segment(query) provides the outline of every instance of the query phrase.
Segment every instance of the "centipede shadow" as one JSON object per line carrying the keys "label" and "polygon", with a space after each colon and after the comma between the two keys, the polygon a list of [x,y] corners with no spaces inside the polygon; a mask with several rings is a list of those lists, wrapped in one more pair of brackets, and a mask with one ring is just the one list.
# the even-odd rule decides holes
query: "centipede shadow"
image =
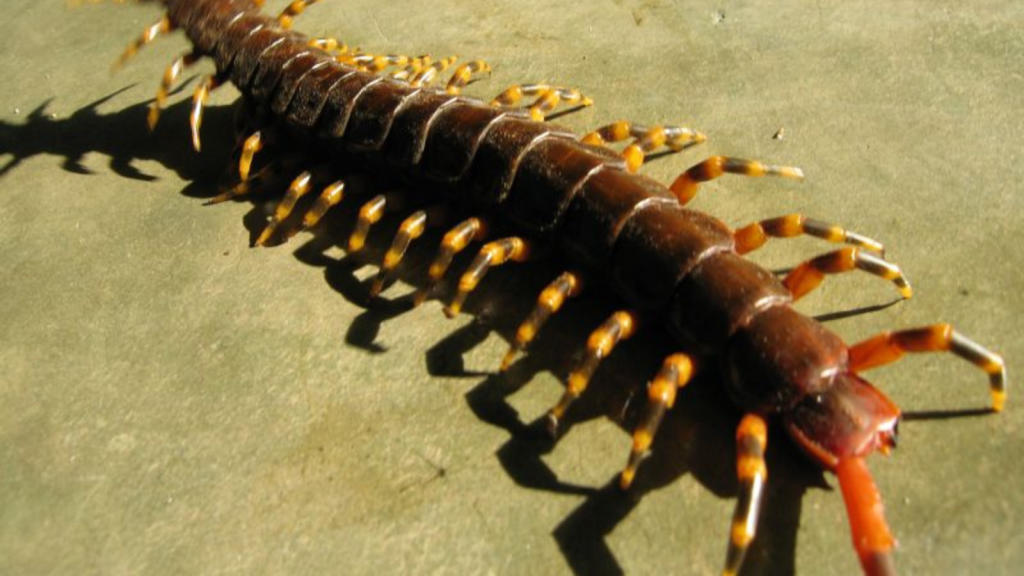
{"label": "centipede shadow", "polygon": [[[733,435],[740,415],[724,394],[721,375],[710,362],[681,394],[629,493],[618,490],[616,477],[599,486],[583,485],[557,475],[542,459],[558,447],[531,415],[519,415],[508,399],[545,371],[564,381],[596,320],[612,311],[612,296],[596,289],[582,296],[577,304],[555,317],[530,348],[506,373],[490,372],[468,372],[462,358],[494,333],[511,342],[519,322],[529,311],[534,301],[521,295],[538,293],[557,271],[542,261],[517,267],[496,269],[465,304],[474,321],[443,336],[424,355],[431,375],[464,377],[472,381],[464,398],[479,420],[507,431],[508,439],[495,453],[510,479],[527,489],[579,497],[579,506],[550,531],[572,571],[579,574],[614,574],[623,572],[606,538],[636,507],[645,494],[668,486],[689,475],[712,497],[734,500],[737,494]],[[124,88],[86,106],[66,118],[54,119],[46,114],[48,102],[41,103],[20,126],[0,122],[0,154],[11,157],[0,170],[1,177],[29,157],[42,154],[63,157],[63,169],[78,178],[90,174],[81,161],[89,152],[108,156],[110,169],[126,178],[149,180],[155,178],[136,167],[138,160],[155,160],[188,183],[180,194],[192,198],[209,199],[221,192],[234,147],[234,106],[210,107],[206,111],[204,153],[197,156],[188,147],[186,101],[170,106],[160,127],[151,135],[144,129],[148,102],[140,102],[109,114],[100,114],[100,107],[114,101]],[[299,262],[322,269],[328,286],[363,311],[347,329],[346,344],[374,353],[388,353],[379,336],[390,322],[399,320],[412,307],[411,290],[422,286],[424,273],[438,236],[415,243],[399,270],[397,281],[377,300],[367,298],[368,284],[356,274],[362,267],[378,263],[398,223],[398,217],[386,217],[370,236],[367,249],[354,256],[332,257],[351,230],[357,202],[330,213],[318,227],[274,249],[291,249]],[[760,530],[743,569],[744,574],[793,574],[802,496],[812,488],[829,489],[820,470],[807,461],[788,441],[770,443],[766,457],[774,480],[768,483]],[[656,329],[643,332],[605,362],[565,423],[562,434],[571,434],[574,426],[598,418],[609,418],[627,432],[622,437],[623,464],[629,448],[628,432],[637,422],[646,383],[668,350],[669,336]],[[253,242],[267,224],[268,207],[281,195],[267,192],[236,198],[251,207],[243,222]],[[402,185],[383,178],[356,176],[353,193]],[[887,303],[855,310],[835,312],[822,320],[875,311]],[[443,298],[451,294],[451,285],[439,285],[434,295]],[[466,257],[456,260],[455,269],[466,267]],[[359,172],[359,166],[341,168]]]}

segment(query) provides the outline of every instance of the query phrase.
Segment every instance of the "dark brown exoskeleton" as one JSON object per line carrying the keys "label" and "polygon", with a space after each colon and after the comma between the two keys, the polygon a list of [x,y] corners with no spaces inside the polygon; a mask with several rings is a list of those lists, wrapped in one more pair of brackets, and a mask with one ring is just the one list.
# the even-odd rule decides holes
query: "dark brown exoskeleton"
{"label": "dark brown exoskeleton", "polygon": [[[167,14],[130,45],[121,62],[159,35],[181,28],[194,46],[167,69],[148,121],[154,126],[169,90],[184,68],[207,56],[214,60],[217,72],[203,80],[195,93],[191,127],[197,150],[203,105],[210,91],[229,80],[279,128],[302,134],[338,159],[360,160],[373,169],[390,171],[447,191],[437,204],[413,212],[400,226],[371,291],[379,293],[409,247],[427,226],[445,224],[454,212],[469,212],[477,215],[452,224],[415,300],[421,303],[444,275],[454,255],[475,241],[488,240],[459,281],[457,293],[444,311],[453,316],[491,267],[536,256],[539,245],[565,261],[567,270],[543,291],[533,312],[522,324],[501,367],[505,370],[553,313],[582,289],[583,282],[607,283],[624,304],[590,335],[584,360],[570,376],[564,396],[547,414],[552,432],[573,401],[583,393],[593,372],[618,342],[636,333],[639,317],[662,317],[682,350],[668,358],[648,387],[649,400],[620,483],[626,490],[663,417],[694,370],[692,355],[717,356],[723,365],[729,395],[745,414],[737,430],[737,471],[740,487],[724,572],[735,575],[754,536],[765,475],[766,420],[776,419],[816,463],[837,475],[848,511],[854,544],[866,574],[894,574],[891,552],[894,542],[885,521],[881,501],[864,460],[872,451],[894,447],[900,409],[860,376],[863,371],[899,359],[905,352],[948,351],[973,363],[989,374],[994,412],[1002,409],[1005,399],[1005,368],[1002,359],[944,324],[882,334],[850,347],[819,323],[790,306],[830,274],[859,269],[893,282],[904,299],[912,293],[899,268],[885,260],[878,241],[797,214],[757,222],[734,230],[709,215],[686,208],[700,184],[727,173],[803,178],[799,169],[715,156],[685,171],[668,187],[636,173],[648,153],[664,148],[677,151],[705,140],[700,132],[673,126],[644,127],[617,121],[581,137],[542,120],[558,104],[589,105],[591,101],[573,89],[538,84],[513,86],[488,103],[458,95],[474,74],[490,71],[479,60],[458,67],[443,90],[428,86],[456,60],[354,52],[334,39],[310,39],[290,30],[293,18],[319,0],[296,0],[276,19],[259,14],[260,0],[163,0]],[[805,234],[848,246],[803,263],[781,280],[741,256],[769,240]],[[263,245],[275,236],[302,196],[315,189],[329,166],[298,174],[257,243]],[[250,176],[253,156],[273,139],[273,128],[252,133],[240,147],[239,185],[214,199],[215,203],[247,193],[272,167]],[[370,227],[402,199],[385,193],[364,203],[347,249],[361,250]],[[303,218],[302,227],[312,227],[344,197],[344,183],[328,183]],[[605,144],[631,140],[620,153]],[[492,238],[494,230],[512,230],[514,235]],[[536,99],[518,108],[523,97]]]}

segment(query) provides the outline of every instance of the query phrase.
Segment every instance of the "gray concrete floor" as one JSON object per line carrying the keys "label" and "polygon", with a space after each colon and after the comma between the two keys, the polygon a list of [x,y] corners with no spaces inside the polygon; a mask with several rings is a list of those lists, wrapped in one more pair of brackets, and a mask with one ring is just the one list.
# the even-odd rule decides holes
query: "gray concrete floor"
{"label": "gray concrete floor", "polygon": [[[619,416],[630,387],[648,379],[668,345],[656,335],[632,344],[603,370],[569,433],[552,447],[524,429],[556,399],[588,326],[609,310],[598,297],[583,301],[503,380],[493,373],[527,298],[524,293],[548,279],[543,273],[497,276],[458,321],[445,321],[436,302],[412,311],[362,305],[360,283],[375,272],[332,247],[332,234],[304,235],[271,250],[246,248],[268,206],[260,201],[201,207],[225,161],[232,92],[217,93],[207,123],[208,151],[196,157],[188,149],[185,105],[174,104],[152,138],[144,130],[145,106],[167,61],[186,47],[180,36],[153,46],[115,77],[106,70],[128,39],[157,17],[154,7],[92,6],[70,11],[60,3],[8,0],[0,30],[0,212],[0,573],[654,573],[704,574],[719,571],[733,503],[731,436],[736,417],[709,376],[684,395],[640,478],[636,498],[620,496],[609,486],[629,447]],[[798,210],[883,240],[918,290],[915,299],[883,310],[837,318],[828,325],[852,342],[884,329],[947,321],[1006,356],[1012,377],[1021,372],[1024,271],[1021,135],[1024,131],[1024,16],[1020,3],[907,3],[603,1],[571,4],[529,1],[345,2],[316,5],[297,25],[310,33],[332,32],[369,51],[450,54],[487,59],[497,70],[471,90],[483,98],[516,81],[549,81],[580,87],[599,104],[559,120],[581,130],[615,119],[681,123],[707,132],[707,146],[651,163],[646,172],[664,180],[710,153],[722,153],[800,165],[809,176],[804,184],[729,179],[707,186],[696,205],[734,224]],[[1014,391],[1002,416],[941,418],[943,411],[987,405],[985,377],[964,363],[934,354],[876,371],[871,377],[917,419],[904,425],[900,449],[871,463],[901,545],[897,562],[907,574],[1010,574],[1024,562],[1023,414]],[[857,570],[835,481],[809,467],[780,434],[771,441],[771,493],[748,573],[850,574]],[[801,305],[812,315],[886,304],[892,287],[862,274],[833,279]],[[781,268],[826,249],[813,241],[778,242],[758,258],[769,267]],[[399,283],[386,294],[397,299],[411,289]]]}

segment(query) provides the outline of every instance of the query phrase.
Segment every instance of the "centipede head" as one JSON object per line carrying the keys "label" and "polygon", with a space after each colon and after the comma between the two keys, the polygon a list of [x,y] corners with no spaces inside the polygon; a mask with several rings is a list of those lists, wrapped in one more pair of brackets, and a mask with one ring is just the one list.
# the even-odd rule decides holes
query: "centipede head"
{"label": "centipede head", "polygon": [[876,450],[886,453],[896,445],[900,412],[897,406],[876,388],[853,372],[843,372],[836,376],[832,384],[824,393],[806,396],[784,415],[784,423],[789,434],[805,452],[827,469],[835,470],[840,460],[855,457],[864,457]]}

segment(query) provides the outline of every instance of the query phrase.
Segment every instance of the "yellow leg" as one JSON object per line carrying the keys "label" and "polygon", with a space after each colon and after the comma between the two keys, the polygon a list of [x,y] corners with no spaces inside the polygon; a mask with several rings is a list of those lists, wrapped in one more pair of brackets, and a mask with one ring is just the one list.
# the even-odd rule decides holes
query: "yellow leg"
{"label": "yellow leg", "polygon": [[551,316],[559,310],[567,299],[577,296],[582,289],[582,283],[581,276],[577,273],[566,271],[547,286],[539,295],[536,306],[531,313],[518,328],[513,341],[501,364],[500,370],[504,372],[510,367],[517,353],[528,345]]}
{"label": "yellow leg", "polygon": [[450,304],[444,308],[444,312],[450,319],[458,315],[468,295],[479,283],[491,268],[498,266],[510,261],[521,262],[529,258],[532,247],[529,241],[518,237],[507,237],[484,245],[467,270],[460,279],[457,291]]}
{"label": "yellow leg", "polygon": [[458,56],[452,56],[433,63],[413,75],[410,79],[410,84],[415,87],[421,87],[430,85],[436,79],[438,74],[446,70],[457,61]]}
{"label": "yellow leg", "polygon": [[620,488],[626,490],[630,487],[640,462],[647,453],[666,411],[673,407],[678,390],[686,386],[694,372],[694,361],[686,354],[678,353],[666,358],[662,368],[648,387],[648,403],[644,414],[640,423],[634,431],[632,448],[626,466],[620,476]]}
{"label": "yellow leg", "polygon": [[291,29],[295,17],[302,13],[306,8],[322,0],[295,0],[285,8],[277,18],[277,19],[283,29]]}
{"label": "yellow leg", "polygon": [[218,75],[209,75],[204,78],[197,87],[193,95],[193,104],[190,119],[190,126],[194,151],[201,152],[200,130],[202,122],[204,108],[210,93],[225,82],[225,77]]}
{"label": "yellow leg", "polygon": [[994,411],[1001,411],[1005,406],[1007,384],[1005,363],[999,355],[992,352],[953,329],[951,325],[943,323],[921,328],[892,332],[888,331],[852,346],[849,350],[849,362],[851,371],[859,372],[897,361],[907,352],[949,352],[973,364],[986,372],[990,380],[990,390]]}
{"label": "yellow leg", "polygon": [[261,131],[257,131],[246,138],[241,148],[241,152],[239,158],[239,164],[238,168],[240,180],[243,182],[248,179],[254,157],[264,147],[264,138]]}
{"label": "yellow leg", "polygon": [[344,183],[341,181],[336,181],[325,188],[309,210],[304,216],[302,225],[302,229],[309,229],[313,227],[321,220],[328,210],[341,202],[344,196]]}
{"label": "yellow leg", "polygon": [[455,226],[445,234],[437,254],[429,267],[428,276],[428,282],[414,295],[414,304],[418,306],[424,302],[434,287],[443,277],[450,265],[454,256],[466,248],[471,241],[484,239],[488,232],[488,227],[482,218],[472,217]]}
{"label": "yellow leg", "polygon": [[469,84],[473,76],[479,74],[489,74],[492,68],[485,62],[481,60],[475,60],[458,67],[452,75],[447,84],[445,89],[448,94],[457,95],[461,93],[462,88]]}
{"label": "yellow leg", "polygon": [[737,431],[736,441],[737,447],[737,475],[739,483],[739,493],[732,522],[725,566],[722,576],[733,576],[738,574],[749,546],[755,536],[760,508],[762,502],[764,485],[767,479],[767,471],[764,459],[767,437],[767,427],[763,418],[754,414],[747,414],[741,421]]}
{"label": "yellow leg", "polygon": [[165,71],[160,85],[157,91],[154,102],[150,106],[147,121],[150,131],[154,131],[158,122],[162,109],[165,105],[170,91],[174,83],[185,68],[193,65],[202,56],[194,52],[190,52],[179,56]]}
{"label": "yellow leg", "polygon": [[601,361],[611,353],[619,342],[629,338],[637,331],[638,315],[631,311],[617,311],[590,335],[587,344],[587,349],[583,362],[569,376],[565,393],[559,401],[547,414],[548,429],[552,436],[557,436],[559,423],[572,403],[585,391],[593,374]]}
{"label": "yellow leg", "polygon": [[737,253],[744,254],[751,252],[763,246],[770,237],[779,238],[787,238],[805,235],[817,237],[833,243],[843,243],[884,255],[884,248],[882,244],[870,238],[846,230],[838,226],[809,218],[799,214],[791,214],[785,216],[759,221],[737,229],[734,234]]}
{"label": "yellow leg", "polygon": [[146,28],[142,34],[128,45],[125,50],[115,63],[112,65],[111,72],[115,72],[120,68],[129,60],[136,55],[139,50],[146,45],[154,41],[162,35],[166,34],[172,30],[173,26],[166,14],[157,22]]}
{"label": "yellow leg", "polygon": [[635,172],[643,165],[646,155],[664,148],[678,152],[690,146],[704,142],[707,138],[704,134],[685,127],[671,126],[661,126],[645,127],[633,124],[627,121],[618,121],[586,134],[581,140],[583,143],[600,146],[610,143],[619,142],[632,138],[633,142],[621,152],[630,172]]}
{"label": "yellow leg", "polygon": [[543,121],[547,113],[555,109],[559,104],[572,105],[589,106],[593,104],[593,100],[581,94],[578,90],[541,84],[512,85],[492,100],[490,105],[502,107],[515,107],[525,98],[537,97],[535,101],[528,107],[528,111],[534,120]]}
{"label": "yellow leg", "polygon": [[246,195],[262,187],[268,182],[280,175],[284,168],[279,164],[275,163],[267,166],[262,169],[250,179],[242,182],[233,187],[210,199],[204,204],[208,205],[217,204]]}
{"label": "yellow leg", "polygon": [[787,166],[767,165],[759,162],[721,156],[714,156],[688,169],[671,184],[670,188],[681,204],[685,205],[696,195],[699,183],[713,180],[727,173],[739,174],[752,177],[769,176],[778,176],[802,181],[804,175],[801,169]]}
{"label": "yellow leg", "polygon": [[445,220],[447,216],[447,208],[443,205],[439,205],[430,209],[418,211],[406,218],[401,224],[389,248],[384,257],[378,274],[371,286],[370,293],[371,298],[378,296],[406,253],[412,241],[421,237],[428,225],[434,225]]}
{"label": "yellow leg", "polygon": [[897,266],[871,253],[855,247],[848,247],[828,253],[805,262],[791,271],[783,281],[796,301],[821,284],[826,274],[834,274],[859,269],[893,282],[896,286],[901,296],[906,299],[912,297],[912,290],[909,283]]}
{"label": "yellow leg", "polygon": [[291,213],[299,199],[308,193],[312,188],[313,175],[309,171],[305,171],[296,178],[291,184],[287,192],[281,202],[279,202],[270,221],[254,244],[260,246],[264,246],[274,233],[278,227]]}
{"label": "yellow leg", "polygon": [[364,204],[360,209],[355,227],[349,238],[347,248],[348,252],[355,252],[359,251],[364,247],[366,239],[373,224],[379,222],[388,206],[389,200],[386,195],[382,194],[376,196]]}

